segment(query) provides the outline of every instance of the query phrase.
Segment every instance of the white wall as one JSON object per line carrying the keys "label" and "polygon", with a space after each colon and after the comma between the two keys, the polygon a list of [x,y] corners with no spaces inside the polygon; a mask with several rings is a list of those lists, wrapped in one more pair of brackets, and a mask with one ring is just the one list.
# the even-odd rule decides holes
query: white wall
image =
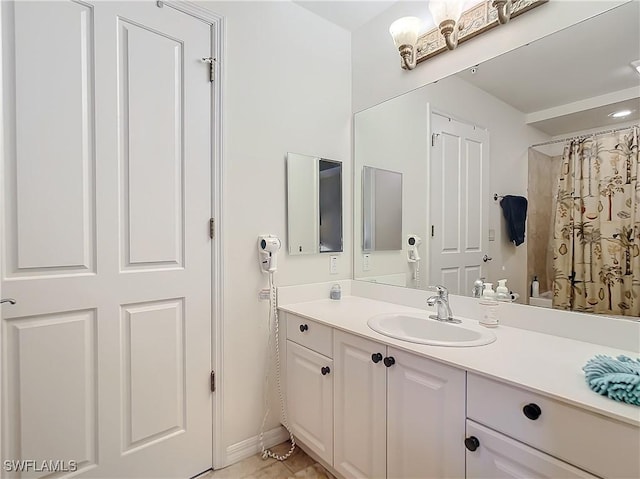
{"label": "white wall", "polygon": [[[329,275],[329,255],[288,256],[285,247],[281,250],[276,280],[279,286],[351,278],[351,159],[350,36],[348,32],[288,1],[284,2],[202,2],[202,6],[225,17],[226,49],[223,60],[224,78],[223,90],[224,196],[223,240],[224,244],[224,316],[223,320],[224,372],[219,390],[224,396],[224,448],[258,435],[263,409],[263,386],[267,349],[268,302],[258,302],[258,291],[269,283],[258,267],[257,238],[259,234],[272,233],[286,240],[286,209],[285,158],[288,151],[344,161],[344,253],[339,254],[338,275]],[[267,429],[277,425],[279,407],[276,402]]]}
{"label": "white wall", "polygon": [[426,1],[400,1],[352,33],[353,112],[359,111],[472,66],[591,17],[625,2],[619,0],[601,1],[579,0],[552,0],[507,23],[460,45],[456,50],[443,53],[423,62],[412,71],[405,71],[400,68],[400,57],[388,32],[389,25],[395,20],[404,16],[417,16],[432,24]]}

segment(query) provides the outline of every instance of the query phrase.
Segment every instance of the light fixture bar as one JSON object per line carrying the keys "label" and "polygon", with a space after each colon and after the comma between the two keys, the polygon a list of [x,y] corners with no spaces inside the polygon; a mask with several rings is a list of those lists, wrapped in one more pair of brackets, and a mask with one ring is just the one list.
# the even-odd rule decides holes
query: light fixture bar
{"label": "light fixture bar", "polygon": [[[498,9],[492,5],[492,0],[487,0],[474,6],[463,12],[458,23],[462,26],[457,35],[457,45],[495,27],[501,24],[499,17]],[[417,37],[417,53],[416,63],[419,63],[432,57],[449,49],[444,38],[440,32],[439,28],[435,28]],[[513,0],[510,9],[510,18],[512,19],[525,12],[548,2],[550,0]]]}

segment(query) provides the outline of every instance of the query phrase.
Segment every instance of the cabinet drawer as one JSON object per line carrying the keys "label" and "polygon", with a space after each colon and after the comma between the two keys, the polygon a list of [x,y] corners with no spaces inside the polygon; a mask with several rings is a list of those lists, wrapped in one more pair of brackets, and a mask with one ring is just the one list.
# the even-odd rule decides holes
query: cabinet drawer
{"label": "cabinet drawer", "polygon": [[574,407],[529,391],[469,373],[467,377],[467,414],[469,418],[576,466],[603,477],[634,478],[640,477],[640,462],[637,457],[640,446],[640,428]]}
{"label": "cabinet drawer", "polygon": [[467,439],[475,438],[477,441],[475,450],[466,450],[466,478],[471,479],[482,478],[495,479],[519,477],[570,478],[580,478],[595,479],[596,477],[539,451],[482,426],[471,421],[467,420]]}
{"label": "cabinet drawer", "polygon": [[328,326],[294,315],[287,314],[287,339],[306,347],[332,359],[332,328]]}

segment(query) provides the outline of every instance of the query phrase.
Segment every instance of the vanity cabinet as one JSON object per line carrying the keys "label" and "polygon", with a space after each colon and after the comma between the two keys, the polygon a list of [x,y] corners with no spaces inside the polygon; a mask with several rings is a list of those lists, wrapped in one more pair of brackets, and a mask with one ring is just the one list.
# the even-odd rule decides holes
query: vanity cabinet
{"label": "vanity cabinet", "polygon": [[537,477],[589,478],[640,478],[640,436],[638,427],[526,389],[406,352],[379,342],[286,313],[286,361],[284,365],[289,423],[296,438],[344,478],[484,478]]}
{"label": "vanity cabinet", "polygon": [[[290,316],[287,323],[286,360],[286,388],[287,418],[293,434],[322,459],[331,465],[333,461],[333,417],[334,413],[333,376],[333,362],[331,358],[331,328],[309,321],[298,321],[298,318]],[[329,355],[321,354],[319,350]]]}
{"label": "vanity cabinet", "polygon": [[545,477],[595,477],[583,471],[602,477],[633,478],[640,477],[640,462],[637,458],[640,450],[640,435],[637,427],[611,419],[521,388],[473,374],[468,372],[467,381],[467,477],[522,477],[515,472],[526,470],[528,476]]}
{"label": "vanity cabinet", "polygon": [[465,397],[465,372],[367,339],[334,330],[335,395],[334,400],[334,466],[337,472],[345,477],[396,478],[419,477],[464,477]]}

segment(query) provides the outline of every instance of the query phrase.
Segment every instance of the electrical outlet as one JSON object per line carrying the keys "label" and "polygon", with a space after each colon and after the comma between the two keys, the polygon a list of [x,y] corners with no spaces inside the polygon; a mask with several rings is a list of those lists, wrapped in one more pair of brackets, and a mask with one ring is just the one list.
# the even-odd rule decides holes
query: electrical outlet
{"label": "electrical outlet", "polygon": [[271,299],[270,298],[270,289],[268,288],[262,288],[259,292],[259,300],[263,301]]}
{"label": "electrical outlet", "polygon": [[363,257],[363,271],[370,271],[371,267],[371,259],[370,254],[364,254]]}
{"label": "electrical outlet", "polygon": [[338,256],[330,256],[330,274],[337,274],[338,272]]}

